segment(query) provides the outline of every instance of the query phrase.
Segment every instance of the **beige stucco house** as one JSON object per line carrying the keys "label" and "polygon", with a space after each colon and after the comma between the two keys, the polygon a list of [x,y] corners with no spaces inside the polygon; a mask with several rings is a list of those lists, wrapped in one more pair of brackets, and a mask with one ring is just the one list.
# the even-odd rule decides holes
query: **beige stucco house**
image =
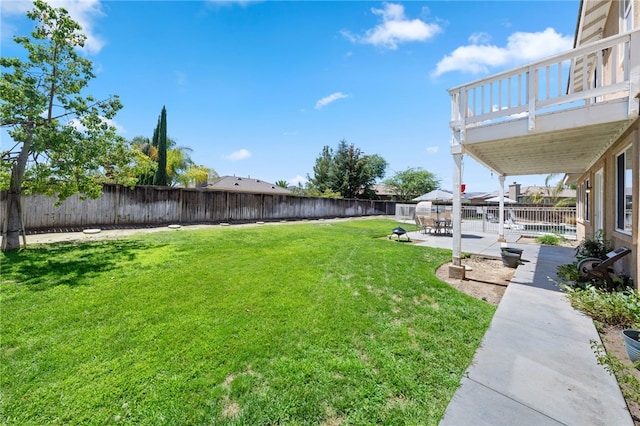
{"label": "beige stucco house", "polygon": [[[504,195],[504,181],[507,176],[534,174],[566,174],[567,183],[576,183],[578,239],[591,238],[601,229],[615,248],[626,245],[633,252],[615,264],[617,272],[631,275],[637,288],[640,253],[638,249],[640,189],[640,0],[604,1],[582,0],[579,7],[574,46],[572,50],[508,71],[450,89],[452,101],[452,154],[454,161],[454,189],[460,188],[462,155],[469,155],[496,173],[501,181],[500,193]],[[453,264],[460,265],[460,190],[454,190],[454,229]]]}

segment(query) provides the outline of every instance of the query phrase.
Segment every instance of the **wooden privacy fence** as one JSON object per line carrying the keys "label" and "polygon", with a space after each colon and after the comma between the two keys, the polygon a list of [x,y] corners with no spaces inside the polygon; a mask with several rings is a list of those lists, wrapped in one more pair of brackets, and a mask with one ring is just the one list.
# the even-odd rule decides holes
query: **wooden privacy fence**
{"label": "wooden privacy fence", "polygon": [[[257,221],[291,220],[320,218],[389,215],[395,215],[395,202],[367,200],[316,198],[274,194],[262,194],[151,186],[140,186],[129,188],[118,185],[105,185],[102,196],[97,199],[82,199],[77,195],[69,197],[56,208],[54,198],[39,195],[23,196],[24,227],[27,231],[98,226],[107,227],[122,227],[147,225],[211,223],[243,223]],[[7,194],[4,190],[0,195],[0,214],[5,215]]]}

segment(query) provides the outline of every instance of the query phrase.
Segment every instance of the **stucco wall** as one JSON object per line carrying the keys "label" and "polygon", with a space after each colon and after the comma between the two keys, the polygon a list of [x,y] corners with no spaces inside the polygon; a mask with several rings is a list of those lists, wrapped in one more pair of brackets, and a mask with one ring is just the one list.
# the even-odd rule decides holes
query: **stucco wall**
{"label": "stucco wall", "polygon": [[[579,179],[578,184],[583,184],[588,178],[593,188],[595,180],[595,173],[602,168],[604,177],[603,188],[603,199],[602,208],[603,228],[606,238],[611,241],[614,248],[625,246],[632,249],[633,253],[616,263],[614,268],[617,274],[622,273],[631,275],[638,289],[638,265],[640,261],[640,254],[638,248],[638,235],[640,231],[639,205],[640,201],[640,119],[636,119],[634,125],[611,146],[596,164],[584,175]],[[628,145],[632,146],[633,191],[632,196],[632,235],[616,230],[616,158]],[[589,202],[591,213],[589,221],[583,219],[578,222],[578,238],[593,238],[597,231],[594,224],[596,200],[597,195],[592,191]]]}

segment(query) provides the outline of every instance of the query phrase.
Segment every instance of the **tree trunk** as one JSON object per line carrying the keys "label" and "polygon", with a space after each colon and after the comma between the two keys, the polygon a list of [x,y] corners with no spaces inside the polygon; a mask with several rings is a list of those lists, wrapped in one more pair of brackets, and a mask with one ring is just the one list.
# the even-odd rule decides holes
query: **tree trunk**
{"label": "tree trunk", "polygon": [[2,251],[14,250],[20,248],[20,235],[21,225],[20,210],[18,204],[20,201],[20,193],[10,190],[9,189],[8,193],[3,230]]}
{"label": "tree trunk", "polygon": [[22,210],[20,205],[21,201],[22,184],[32,138],[30,134],[23,144],[22,148],[18,157],[13,166],[12,171],[9,190],[8,190],[6,206],[2,230],[3,232],[1,250],[4,251],[20,249],[20,234],[22,227],[22,221],[21,214]]}

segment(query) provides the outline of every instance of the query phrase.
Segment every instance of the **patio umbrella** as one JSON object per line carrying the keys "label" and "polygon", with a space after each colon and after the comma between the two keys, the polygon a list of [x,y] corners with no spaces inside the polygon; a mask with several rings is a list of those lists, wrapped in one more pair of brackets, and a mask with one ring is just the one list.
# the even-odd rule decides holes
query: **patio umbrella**
{"label": "patio umbrella", "polygon": [[[453,194],[447,190],[436,189],[413,199],[415,201],[453,201]],[[441,207],[436,204],[435,209],[437,219],[439,219],[439,215]]]}
{"label": "patio umbrella", "polygon": [[[485,202],[490,203],[499,203],[500,201],[500,197],[498,196],[494,197],[492,197],[485,200]],[[503,197],[504,203],[507,204],[511,204],[516,203],[518,202],[507,197]]]}
{"label": "patio umbrella", "polygon": [[436,189],[413,199],[413,201],[450,201],[453,199],[453,195],[451,192],[439,189]]}

